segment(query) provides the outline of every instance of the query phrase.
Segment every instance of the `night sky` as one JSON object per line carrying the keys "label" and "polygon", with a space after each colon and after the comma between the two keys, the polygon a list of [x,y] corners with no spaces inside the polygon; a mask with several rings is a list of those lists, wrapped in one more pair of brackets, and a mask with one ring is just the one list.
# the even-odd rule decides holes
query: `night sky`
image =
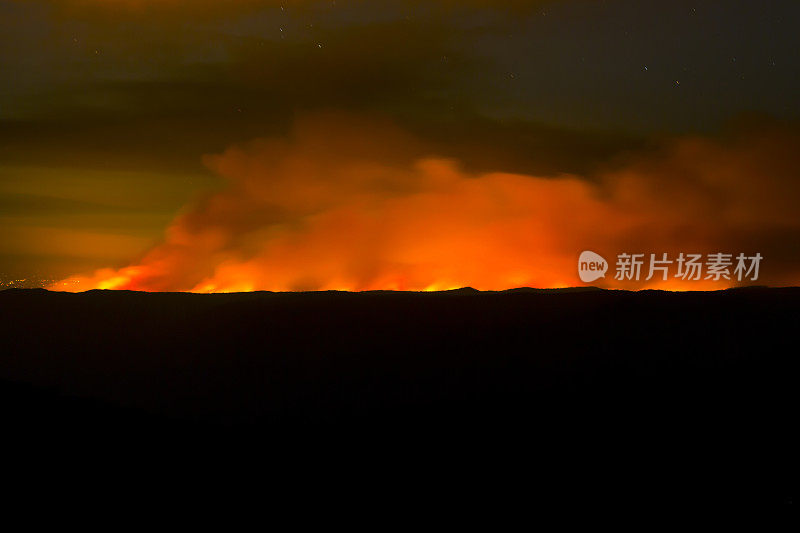
{"label": "night sky", "polygon": [[[800,5],[797,1],[430,1],[346,1],[37,0],[0,2],[0,270],[3,280],[85,276],[83,288],[98,286],[97,279],[119,279],[106,287],[175,290],[426,288],[574,285],[573,256],[593,247],[612,255],[622,251],[763,253],[767,284],[800,283],[799,214]],[[482,262],[482,269],[458,266]]]}

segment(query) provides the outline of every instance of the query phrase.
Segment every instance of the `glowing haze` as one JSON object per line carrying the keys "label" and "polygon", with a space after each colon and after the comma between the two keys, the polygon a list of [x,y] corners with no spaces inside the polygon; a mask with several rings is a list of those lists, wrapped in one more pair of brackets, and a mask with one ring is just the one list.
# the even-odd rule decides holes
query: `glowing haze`
{"label": "glowing haze", "polygon": [[[213,292],[264,290],[437,290],[468,286],[488,290],[525,286],[560,287],[580,285],[576,268],[577,256],[586,248],[613,258],[618,253],[761,253],[766,256],[762,283],[795,285],[800,279],[797,261],[783,239],[798,236],[800,218],[795,207],[797,134],[772,127],[719,140],[690,137],[675,140],[660,148],[625,157],[614,166],[590,176],[569,175],[539,176],[501,172],[467,173],[457,161],[426,152],[426,145],[385,121],[328,112],[298,119],[288,137],[257,140],[205,158],[205,164],[225,179],[225,186],[198,199],[170,224],[162,242],[125,268],[104,270],[60,282],[54,288],[71,290],[104,289]],[[613,280],[613,272],[599,286],[680,289],[724,288],[733,283],[671,280],[622,284]]]}
{"label": "glowing haze", "polygon": [[800,267],[800,216],[796,210],[800,161],[799,2],[793,1],[479,0],[0,0],[0,288],[48,286],[72,290],[107,288],[159,291],[205,291],[337,289],[441,289],[465,286],[487,289],[578,286],[577,258],[590,249],[611,261],[610,275],[594,283],[605,287],[691,289],[724,288],[735,281],[617,284],[612,277],[617,253],[762,253],[760,284],[797,284]]}

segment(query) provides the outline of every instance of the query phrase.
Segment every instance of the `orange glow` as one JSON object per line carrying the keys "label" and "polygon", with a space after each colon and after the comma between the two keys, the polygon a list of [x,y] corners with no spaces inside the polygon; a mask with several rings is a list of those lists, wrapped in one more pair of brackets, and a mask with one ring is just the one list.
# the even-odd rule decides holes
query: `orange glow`
{"label": "orange glow", "polygon": [[[595,286],[632,289],[701,290],[724,289],[737,283],[732,281],[684,281],[677,279],[628,282],[613,280],[616,253],[668,253],[672,259],[680,253],[755,253],[754,244],[773,238],[775,228],[796,230],[797,218],[790,198],[798,197],[791,162],[777,162],[770,152],[777,145],[770,139],[727,146],[701,139],[683,139],[664,150],[633,158],[616,169],[594,176],[534,176],[499,172],[475,174],[464,171],[458,162],[440,157],[405,157],[414,140],[391,127],[339,116],[323,116],[299,121],[290,139],[259,140],[206,159],[209,167],[228,180],[227,187],[200,200],[171,224],[163,241],[132,266],[67,280],[76,291],[94,288],[207,292],[326,290],[442,290],[468,286],[483,290],[499,290],[523,286],[553,288],[584,285],[577,277],[577,258],[582,250],[595,250],[611,262],[609,273]],[[797,271],[762,271],[767,283],[788,284],[800,281]]]}

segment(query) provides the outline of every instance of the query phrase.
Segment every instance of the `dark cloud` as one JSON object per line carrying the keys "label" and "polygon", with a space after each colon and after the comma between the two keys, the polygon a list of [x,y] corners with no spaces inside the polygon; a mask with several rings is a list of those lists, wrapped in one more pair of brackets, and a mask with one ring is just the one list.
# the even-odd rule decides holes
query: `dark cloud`
{"label": "dark cloud", "polygon": [[[323,109],[389,119],[430,154],[458,161],[464,173],[511,172],[548,178],[570,173],[594,181],[599,169],[631,152],[637,153],[662,137],[698,132],[714,136],[730,118],[744,112],[764,113],[786,119],[797,117],[798,70],[797,3],[769,0],[758,5],[742,1],[643,3],[632,0],[536,2],[509,1],[274,1],[39,0],[0,2],[0,162],[0,181],[24,174],[28,184],[0,190],[0,204],[7,206],[4,226],[16,235],[38,235],[42,226],[62,225],[60,229],[101,233],[111,226],[122,236],[119,222],[96,216],[93,228],[77,228],[74,217],[56,217],[82,204],[91,213],[97,187],[116,197],[146,190],[159,220],[169,220],[192,195],[213,187],[219,181],[202,163],[202,156],[261,137],[286,137],[297,117]],[[149,242],[162,232],[133,216],[126,230]],[[64,184],[84,172],[93,176],[67,192],[50,178],[53,171],[64,173]],[[119,247],[115,265],[141,252],[131,240],[129,248]],[[11,258],[24,239],[18,237],[0,252]]]}

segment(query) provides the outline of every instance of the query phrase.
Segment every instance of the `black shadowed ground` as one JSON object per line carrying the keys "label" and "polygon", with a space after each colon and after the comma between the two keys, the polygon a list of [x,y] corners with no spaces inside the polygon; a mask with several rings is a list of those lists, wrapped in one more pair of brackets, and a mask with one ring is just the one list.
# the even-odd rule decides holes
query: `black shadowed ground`
{"label": "black shadowed ground", "polygon": [[493,293],[465,290],[436,293],[256,293],[205,295],[93,291],[75,294],[30,290],[0,291],[0,389],[6,429],[76,435],[119,432],[160,437],[235,435],[257,443],[309,438],[321,445],[375,442],[369,452],[395,464],[402,456],[417,466],[443,462],[473,480],[508,472],[527,480],[550,479],[565,484],[553,492],[578,501],[621,493],[627,497],[784,503],[796,486],[797,358],[796,327],[800,318],[800,289],[748,289],[700,293],[517,290]]}

